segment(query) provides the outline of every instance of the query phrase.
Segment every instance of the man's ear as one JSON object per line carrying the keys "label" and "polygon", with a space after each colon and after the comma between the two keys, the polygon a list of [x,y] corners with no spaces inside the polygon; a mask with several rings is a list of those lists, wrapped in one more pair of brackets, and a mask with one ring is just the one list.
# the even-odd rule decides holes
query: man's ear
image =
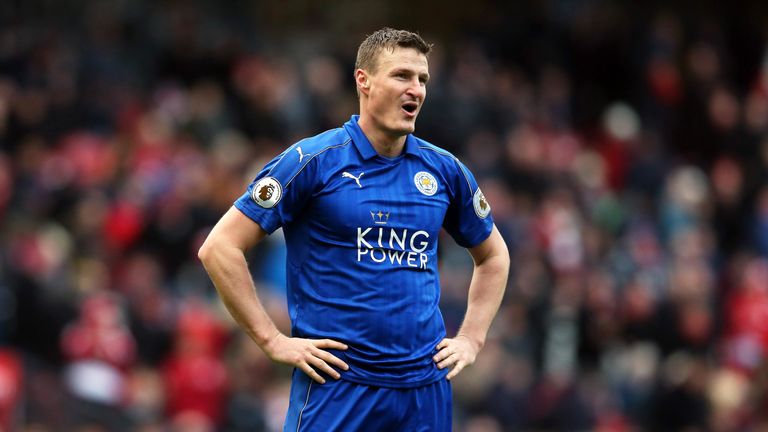
{"label": "man's ear", "polygon": [[366,71],[362,69],[357,69],[355,72],[355,78],[357,86],[360,90],[365,90],[369,89],[370,85],[369,77]]}

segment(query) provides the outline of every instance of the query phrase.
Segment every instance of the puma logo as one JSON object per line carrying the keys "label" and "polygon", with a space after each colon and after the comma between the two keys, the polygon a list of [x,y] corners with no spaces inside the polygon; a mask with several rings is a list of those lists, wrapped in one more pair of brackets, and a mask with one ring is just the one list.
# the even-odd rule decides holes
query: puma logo
{"label": "puma logo", "polygon": [[299,163],[301,163],[304,157],[307,156],[311,155],[311,153],[303,154],[302,150],[300,146],[296,147],[296,149],[298,153],[300,158],[299,161]]}
{"label": "puma logo", "polygon": [[342,177],[346,178],[350,178],[354,180],[361,189],[362,186],[360,182],[360,178],[363,176],[364,172],[361,172],[357,177],[353,175],[348,172],[342,172]]}

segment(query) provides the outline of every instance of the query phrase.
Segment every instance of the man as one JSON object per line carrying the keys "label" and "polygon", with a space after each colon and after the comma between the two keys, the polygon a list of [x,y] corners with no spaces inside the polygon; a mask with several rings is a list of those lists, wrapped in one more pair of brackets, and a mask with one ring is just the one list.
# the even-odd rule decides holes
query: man
{"label": "man", "polygon": [[[354,76],[360,101],[360,113],[341,127],[300,141],[271,161],[213,229],[198,254],[232,316],[272,360],[295,366],[285,430],[360,430],[451,430],[451,389],[448,381],[474,362],[501,301],[510,262],[506,246],[491,219],[490,208],[469,171],[449,153],[411,135],[427,92],[429,46],[415,33],[385,28],[368,36],[359,48]],[[243,254],[279,226],[283,228],[287,244],[288,300],[292,328],[290,337],[279,332],[258,299]],[[475,262],[465,319],[456,337],[448,338],[438,306],[437,238],[443,226],[460,245],[468,248]]]}

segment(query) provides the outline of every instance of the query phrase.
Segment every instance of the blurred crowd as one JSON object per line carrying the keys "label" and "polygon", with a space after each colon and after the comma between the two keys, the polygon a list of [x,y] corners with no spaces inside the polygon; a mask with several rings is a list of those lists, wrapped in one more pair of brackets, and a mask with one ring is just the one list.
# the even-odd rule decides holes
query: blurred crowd
{"label": "blurred crowd", "polygon": [[[0,11],[0,431],[280,431],[287,406],[290,370],[270,362],[228,317],[195,254],[208,231],[266,162],[296,140],[342,124],[358,109],[352,77],[356,46],[366,34],[386,24],[418,31],[434,45],[427,102],[417,123],[417,135],[455,153],[476,175],[512,254],[512,269],[505,299],[478,362],[453,381],[456,431],[753,431],[768,429],[768,57],[767,8],[758,2],[687,10],[647,3],[598,1],[478,2],[473,12],[415,6],[400,0],[387,6],[343,1],[333,7],[306,2],[111,2],[8,2]],[[279,231],[253,251],[248,260],[261,298],[281,329],[289,331],[284,295],[284,247]],[[446,235],[441,241],[442,309],[451,334],[461,323],[472,264],[469,255]]]}

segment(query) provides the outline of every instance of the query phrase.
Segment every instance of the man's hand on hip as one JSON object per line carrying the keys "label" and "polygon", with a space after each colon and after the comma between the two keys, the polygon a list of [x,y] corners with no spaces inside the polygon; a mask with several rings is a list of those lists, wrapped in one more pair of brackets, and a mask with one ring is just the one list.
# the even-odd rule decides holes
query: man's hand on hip
{"label": "man's hand on hip", "polygon": [[346,350],[348,345],[328,339],[318,340],[288,337],[282,334],[278,334],[269,341],[263,348],[268,357],[274,361],[291,365],[303,371],[314,380],[321,384],[325,383],[325,379],[317,372],[319,370],[336,379],[340,379],[340,374],[330,366],[332,365],[346,371],[350,367],[343,361],[325,350],[329,349]]}
{"label": "man's hand on hip", "polygon": [[456,376],[467,366],[473,364],[479,351],[479,347],[468,338],[462,335],[459,335],[454,338],[444,338],[437,346],[438,353],[433,358],[439,369],[443,369],[447,367],[453,367],[446,378],[449,380]]}

